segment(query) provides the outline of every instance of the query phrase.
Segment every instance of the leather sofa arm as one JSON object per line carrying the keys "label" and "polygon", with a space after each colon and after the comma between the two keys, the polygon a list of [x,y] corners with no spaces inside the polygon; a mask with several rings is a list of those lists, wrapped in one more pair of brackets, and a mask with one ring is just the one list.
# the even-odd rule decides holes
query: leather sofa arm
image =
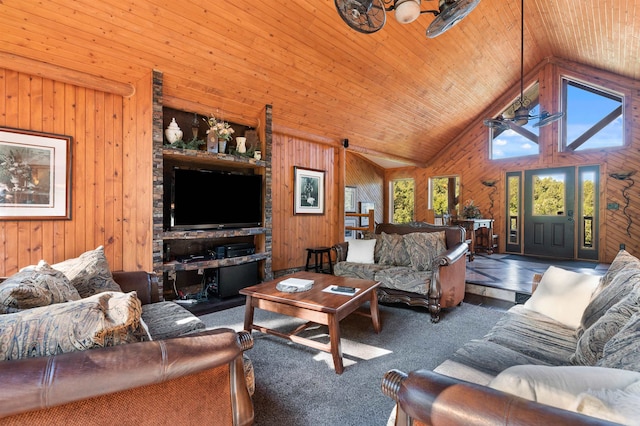
{"label": "leather sofa arm", "polygon": [[445,266],[453,264],[461,258],[465,257],[469,247],[466,242],[459,242],[445,252],[439,255],[434,261],[434,266]]}
{"label": "leather sofa arm", "polygon": [[336,254],[336,258],[335,262],[346,261],[348,248],[348,242],[346,241],[344,242],[338,243],[332,246],[331,248]]}
{"label": "leather sofa arm", "polygon": [[531,401],[487,387],[439,374],[429,370],[418,370],[406,374],[397,370],[391,370],[384,374],[381,387],[384,394],[396,401],[396,426],[412,424],[462,426],[474,424],[497,425],[560,425],[611,425],[615,424],[603,420]]}
{"label": "leather sofa arm", "polygon": [[144,271],[112,271],[114,282],[115,280],[124,292],[136,291],[138,297],[143,305],[157,302],[160,300],[157,276],[155,274]]}
{"label": "leather sofa arm", "polygon": [[[242,352],[253,345],[252,337],[247,331],[237,332],[231,329],[222,328],[170,339],[129,344],[62,354],[46,357],[31,358],[0,362],[0,375],[4,383],[0,391],[0,418],[37,410],[43,410],[60,405],[167,382],[228,364],[232,366],[232,371],[239,370],[231,376],[235,378],[227,392],[237,398],[236,405],[252,406],[242,371]],[[216,392],[215,389],[204,388],[200,392]],[[251,409],[250,418],[254,417]]]}

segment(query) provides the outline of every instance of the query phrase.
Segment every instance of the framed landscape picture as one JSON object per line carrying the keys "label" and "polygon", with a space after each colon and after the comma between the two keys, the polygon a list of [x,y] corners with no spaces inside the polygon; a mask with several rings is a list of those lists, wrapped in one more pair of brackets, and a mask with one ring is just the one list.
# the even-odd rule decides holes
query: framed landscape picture
{"label": "framed landscape picture", "polygon": [[356,238],[356,231],[352,229],[346,229],[348,227],[357,227],[357,218],[355,217],[346,217],[345,219],[345,240],[357,239]]}
{"label": "framed landscape picture", "polygon": [[325,189],[324,185],[325,175],[324,171],[303,168],[294,166],[294,214],[324,214],[324,205]]}
{"label": "framed landscape picture", "polygon": [[357,211],[356,208],[356,187],[349,186],[345,186],[345,212],[349,212],[354,213]]}
{"label": "framed landscape picture", "polygon": [[[360,202],[360,213],[367,213],[371,210],[374,210],[375,204],[372,202]],[[360,217],[360,227],[368,227],[369,225],[369,218],[367,217]]]}
{"label": "framed landscape picture", "polygon": [[0,128],[0,220],[27,220],[70,219],[71,212],[70,208],[71,148],[71,137],[61,135],[7,128]]}

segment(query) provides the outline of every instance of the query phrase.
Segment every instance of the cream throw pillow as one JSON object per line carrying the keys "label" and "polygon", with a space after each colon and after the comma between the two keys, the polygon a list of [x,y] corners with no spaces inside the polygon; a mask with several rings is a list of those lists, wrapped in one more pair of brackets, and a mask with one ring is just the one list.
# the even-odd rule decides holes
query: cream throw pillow
{"label": "cream throw pillow", "polygon": [[348,245],[347,257],[346,261],[355,263],[372,264],[374,263],[374,252],[376,241],[375,239],[371,240],[349,240]]}
{"label": "cream throw pillow", "polygon": [[580,273],[566,270],[551,265],[545,272],[536,290],[531,297],[525,302],[524,307],[545,315],[569,327],[576,328],[580,326],[582,316],[590,300],[592,295],[600,280],[600,276]]}
{"label": "cream throw pillow", "polygon": [[558,366],[521,365],[508,368],[502,372],[491,381],[489,387],[530,400],[568,410],[575,410],[576,399],[581,393],[597,389],[624,389],[628,386],[640,380],[640,373],[625,370],[590,366]]}
{"label": "cream throw pillow", "polygon": [[611,389],[589,390],[581,394],[576,398],[575,405],[569,408],[573,411],[610,421],[630,425],[639,424],[640,414],[640,381],[632,384],[622,389]]}

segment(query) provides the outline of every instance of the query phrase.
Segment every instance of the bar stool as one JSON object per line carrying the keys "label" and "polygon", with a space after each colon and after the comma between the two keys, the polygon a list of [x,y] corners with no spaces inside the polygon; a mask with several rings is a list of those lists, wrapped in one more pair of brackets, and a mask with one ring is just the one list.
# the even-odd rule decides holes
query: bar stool
{"label": "bar stool", "polygon": [[[328,270],[330,274],[333,274],[333,266],[331,256],[331,249],[328,247],[319,247],[315,248],[307,248],[307,258],[306,262],[305,271],[312,269],[317,273],[325,273],[327,272],[324,267],[324,255],[326,254],[328,261]],[[312,256],[314,257],[314,263],[312,266],[310,263]]]}

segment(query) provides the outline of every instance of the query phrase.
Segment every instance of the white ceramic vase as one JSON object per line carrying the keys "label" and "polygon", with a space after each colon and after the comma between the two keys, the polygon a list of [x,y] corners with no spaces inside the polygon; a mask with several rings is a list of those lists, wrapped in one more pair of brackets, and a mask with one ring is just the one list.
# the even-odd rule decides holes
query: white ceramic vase
{"label": "white ceramic vase", "polygon": [[236,137],[236,149],[238,153],[246,153],[246,137]]}
{"label": "white ceramic vase", "polygon": [[174,117],[171,122],[165,131],[165,135],[168,142],[172,144],[177,141],[182,139],[183,133],[179,126],[177,124]]}

